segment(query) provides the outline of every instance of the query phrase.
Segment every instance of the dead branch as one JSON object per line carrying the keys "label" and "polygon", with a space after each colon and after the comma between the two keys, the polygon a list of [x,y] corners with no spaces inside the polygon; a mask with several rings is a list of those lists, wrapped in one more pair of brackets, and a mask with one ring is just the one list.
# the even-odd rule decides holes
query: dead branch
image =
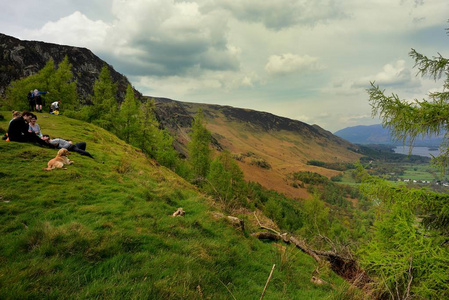
{"label": "dead branch", "polygon": [[292,236],[291,235],[290,240],[297,248],[298,248],[305,253],[309,255],[313,258],[316,260],[314,261],[320,262],[321,260],[318,255],[315,254],[313,250],[312,250],[302,241]]}
{"label": "dead branch", "polygon": [[222,285],[226,288],[233,298],[235,300],[236,300],[235,296],[234,296],[228,287],[219,279],[218,279]]}
{"label": "dead branch", "polygon": [[410,299],[410,293],[411,285],[413,280],[412,267],[413,260],[413,256],[411,256],[410,259],[410,263],[408,273],[409,281],[407,287],[406,294],[406,298],[404,299]]}
{"label": "dead branch", "polygon": [[260,298],[260,300],[262,300],[264,296],[265,292],[270,281],[274,270],[275,269],[275,265],[274,263],[270,273],[264,288]]}
{"label": "dead branch", "polygon": [[277,231],[273,229],[262,225],[256,214],[256,212],[254,212],[254,215],[258,223],[260,228],[263,229],[265,229],[273,232],[279,235],[280,235],[282,234]]}

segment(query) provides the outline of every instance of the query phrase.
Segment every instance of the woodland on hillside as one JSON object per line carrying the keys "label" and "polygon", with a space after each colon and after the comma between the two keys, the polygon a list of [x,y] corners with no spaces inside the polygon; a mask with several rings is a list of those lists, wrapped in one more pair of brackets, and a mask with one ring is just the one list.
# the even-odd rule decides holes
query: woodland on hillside
{"label": "woodland on hillside", "polygon": [[[257,238],[279,244],[290,244],[327,266],[350,283],[351,287],[337,293],[337,298],[420,299],[440,299],[449,297],[447,286],[449,282],[449,195],[424,189],[394,184],[371,173],[369,164],[360,163],[351,165],[323,165],[317,160],[309,162],[318,167],[341,168],[351,170],[360,185],[345,185],[314,172],[293,172],[288,180],[292,185],[306,187],[312,196],[308,199],[292,199],[253,182],[245,182],[242,171],[230,151],[215,151],[210,147],[211,133],[207,128],[207,118],[201,110],[196,114],[189,137],[187,158],[183,158],[173,147],[174,138],[168,131],[161,129],[154,113],[154,102],[137,99],[131,86],[128,87],[124,101],[119,103],[116,98],[116,87],[106,66],[102,69],[99,77],[94,84],[91,105],[79,105],[70,65],[66,59],[56,67],[51,59],[41,71],[23,79],[12,82],[3,105],[6,109],[25,109],[27,104],[22,96],[38,85],[53,92],[48,96],[58,98],[64,95],[65,102],[63,108],[63,115],[99,126],[120,138],[126,143],[139,149],[146,155],[179,175],[213,199],[218,207],[227,215],[234,216],[241,225],[244,219],[241,215],[256,221],[259,228],[258,232],[250,232]],[[374,115],[378,113],[399,140],[413,139],[420,134],[438,133],[448,124],[449,70],[449,61],[441,56],[428,58],[413,50],[410,55],[414,58],[420,74],[435,78],[446,76],[442,92],[431,93],[428,101],[410,103],[399,99],[397,95],[388,96],[373,83],[368,91]],[[447,169],[449,158],[449,148],[444,144],[444,152],[433,160],[443,170]],[[263,221],[256,215],[263,212]],[[126,163],[121,171],[126,173]]]}

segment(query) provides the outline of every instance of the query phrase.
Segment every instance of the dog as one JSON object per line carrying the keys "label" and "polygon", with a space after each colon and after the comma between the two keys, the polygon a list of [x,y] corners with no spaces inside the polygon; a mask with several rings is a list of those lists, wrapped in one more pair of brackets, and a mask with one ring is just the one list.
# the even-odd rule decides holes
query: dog
{"label": "dog", "polygon": [[47,168],[43,168],[43,170],[50,171],[56,168],[64,169],[68,169],[63,166],[73,164],[73,161],[69,160],[67,156],[71,154],[67,149],[63,148],[61,148],[58,152],[55,158],[51,159],[47,164]]}

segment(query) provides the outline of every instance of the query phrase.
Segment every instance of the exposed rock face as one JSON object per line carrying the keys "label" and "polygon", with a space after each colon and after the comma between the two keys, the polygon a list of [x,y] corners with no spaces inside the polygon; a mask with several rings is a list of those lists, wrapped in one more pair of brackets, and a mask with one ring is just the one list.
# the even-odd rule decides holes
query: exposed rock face
{"label": "exposed rock face", "polygon": [[[0,33],[0,96],[4,96],[7,86],[13,81],[36,73],[43,68],[51,57],[57,65],[67,56],[73,67],[72,71],[77,82],[77,91],[81,102],[85,103],[93,93],[93,84],[98,77],[102,67],[106,62],[102,60],[86,48],[72,47],[36,41],[24,41]],[[126,77],[114,70],[112,66],[108,65],[113,80],[117,85],[118,88],[117,97],[119,101],[123,100],[126,93],[126,89],[129,82]],[[140,97],[140,93],[136,92],[136,95]]]}

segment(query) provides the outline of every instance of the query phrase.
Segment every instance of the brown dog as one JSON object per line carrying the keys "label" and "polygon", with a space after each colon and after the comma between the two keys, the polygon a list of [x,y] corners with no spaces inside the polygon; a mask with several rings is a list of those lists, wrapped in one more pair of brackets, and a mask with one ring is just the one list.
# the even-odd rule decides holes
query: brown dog
{"label": "brown dog", "polygon": [[67,149],[63,148],[61,148],[58,152],[55,158],[51,159],[48,163],[47,168],[42,169],[48,171],[52,170],[56,168],[66,169],[68,168],[64,168],[64,165],[68,165],[73,164],[73,161],[69,160],[67,156],[71,154]]}

